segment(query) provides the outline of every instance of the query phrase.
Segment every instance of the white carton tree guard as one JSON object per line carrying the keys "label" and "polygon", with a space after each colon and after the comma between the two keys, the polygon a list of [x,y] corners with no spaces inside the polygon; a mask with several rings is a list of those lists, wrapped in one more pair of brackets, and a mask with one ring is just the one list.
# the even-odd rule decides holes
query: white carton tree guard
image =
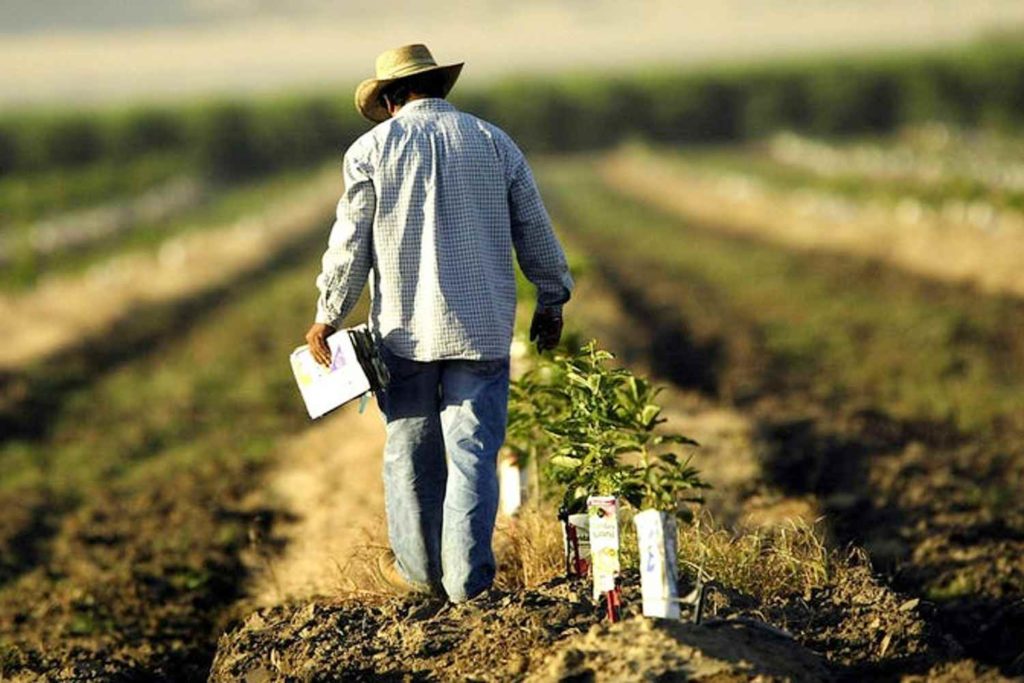
{"label": "white carton tree guard", "polygon": [[644,616],[671,619],[680,619],[680,607],[678,590],[677,525],[674,514],[654,509],[645,509],[634,516],[637,533],[641,579],[642,608]]}

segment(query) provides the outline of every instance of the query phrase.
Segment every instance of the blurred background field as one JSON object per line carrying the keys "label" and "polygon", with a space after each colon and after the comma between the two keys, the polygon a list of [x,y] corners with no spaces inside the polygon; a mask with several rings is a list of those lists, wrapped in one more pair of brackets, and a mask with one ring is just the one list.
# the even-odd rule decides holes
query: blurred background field
{"label": "blurred background field", "polygon": [[857,52],[881,48],[927,48],[973,40],[979,32],[1015,29],[1024,18],[1024,10],[1015,0],[977,0],[968,7],[944,0],[830,0],[800,4],[779,0],[729,0],[713,3],[671,0],[647,0],[626,5],[612,0],[527,0],[511,5],[490,0],[443,0],[427,5],[411,0],[377,3],[307,0],[276,4],[254,0],[169,0],[158,3],[122,3],[115,0],[49,0],[45,3],[13,0],[0,8],[0,22],[5,35],[0,51],[0,97],[5,102],[73,101],[95,103],[111,100],[168,99],[196,93],[245,92],[342,85],[364,77],[366,55],[376,55],[382,46],[422,40],[436,46],[438,54],[473,60],[464,84],[476,86],[511,72],[555,74],[569,70],[632,73],[637,66],[762,61],[767,58],[827,51]]}
{"label": "blurred background field", "polygon": [[[841,676],[931,674],[962,662],[992,677],[1024,672],[1024,512],[1017,495],[1024,483],[1024,38],[1024,7],[1018,2],[877,1],[585,2],[344,4],[308,0],[283,5],[235,0],[141,3],[14,1],[0,10],[0,482],[0,677],[206,679],[220,634],[250,607],[249,581],[291,511],[263,491],[289,441],[307,432],[285,358],[312,318],[318,261],[341,189],[338,169],[344,148],[370,126],[352,108],[351,93],[381,50],[406,42],[427,41],[438,60],[468,62],[453,101],[508,130],[528,153],[557,228],[584,269],[582,294],[566,311],[580,336],[598,335],[629,364],[650,369],[666,385],[717,460],[697,460],[713,481],[726,481],[729,459],[752,458],[751,470],[718,493],[720,509],[747,511],[769,499],[823,516],[829,548],[862,547],[885,588],[924,603],[912,611],[928,641],[866,625],[864,635],[824,636],[811,619],[797,637],[824,653]],[[709,427],[694,403],[733,412],[747,427],[742,448]],[[351,487],[378,486],[376,472],[361,472]],[[600,326],[602,307],[614,309],[619,325]]]}

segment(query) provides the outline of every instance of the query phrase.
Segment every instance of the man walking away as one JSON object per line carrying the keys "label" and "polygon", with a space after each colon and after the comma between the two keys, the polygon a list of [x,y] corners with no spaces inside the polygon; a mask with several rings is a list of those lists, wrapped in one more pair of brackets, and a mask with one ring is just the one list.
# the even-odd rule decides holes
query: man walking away
{"label": "man walking away", "polygon": [[562,332],[562,307],[574,287],[561,249],[524,156],[508,135],[493,125],[457,109],[444,99],[460,74],[463,64],[439,66],[424,45],[409,45],[380,54],[376,62],[376,77],[360,84],[355,95],[357,110],[377,125],[347,149],[343,166],[345,188],[322,262],[316,320],[305,337],[318,361],[329,365],[330,355],[325,340],[352,310],[369,276],[372,305],[369,323],[391,375],[391,384],[377,399],[387,425],[383,472],[389,538],[396,562],[387,568],[413,589],[444,594],[453,602],[463,602],[490,588],[496,572],[492,538],[498,501],[496,458],[505,436],[509,381],[509,356],[516,304],[513,256],[537,290],[537,305],[530,332],[541,350],[556,347]]}

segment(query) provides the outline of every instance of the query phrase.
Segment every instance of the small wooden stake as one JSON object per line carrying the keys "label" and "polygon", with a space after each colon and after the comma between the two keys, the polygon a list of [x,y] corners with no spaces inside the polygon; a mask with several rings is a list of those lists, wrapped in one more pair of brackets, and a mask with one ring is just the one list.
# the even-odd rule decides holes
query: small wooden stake
{"label": "small wooden stake", "polygon": [[617,584],[615,589],[605,592],[606,617],[610,623],[618,623],[621,619],[621,589]]}

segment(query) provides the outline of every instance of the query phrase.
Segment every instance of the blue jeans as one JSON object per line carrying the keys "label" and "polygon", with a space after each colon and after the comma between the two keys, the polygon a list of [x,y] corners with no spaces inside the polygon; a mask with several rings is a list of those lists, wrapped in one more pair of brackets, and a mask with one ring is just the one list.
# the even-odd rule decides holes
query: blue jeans
{"label": "blue jeans", "polygon": [[452,602],[464,602],[490,587],[497,571],[491,543],[498,504],[497,454],[504,440],[507,418],[509,379],[509,359],[480,361],[458,360],[419,362],[399,357],[382,347],[381,352],[392,378],[389,387],[377,397],[387,425],[383,472],[389,538],[399,572],[414,586],[445,593]]}

